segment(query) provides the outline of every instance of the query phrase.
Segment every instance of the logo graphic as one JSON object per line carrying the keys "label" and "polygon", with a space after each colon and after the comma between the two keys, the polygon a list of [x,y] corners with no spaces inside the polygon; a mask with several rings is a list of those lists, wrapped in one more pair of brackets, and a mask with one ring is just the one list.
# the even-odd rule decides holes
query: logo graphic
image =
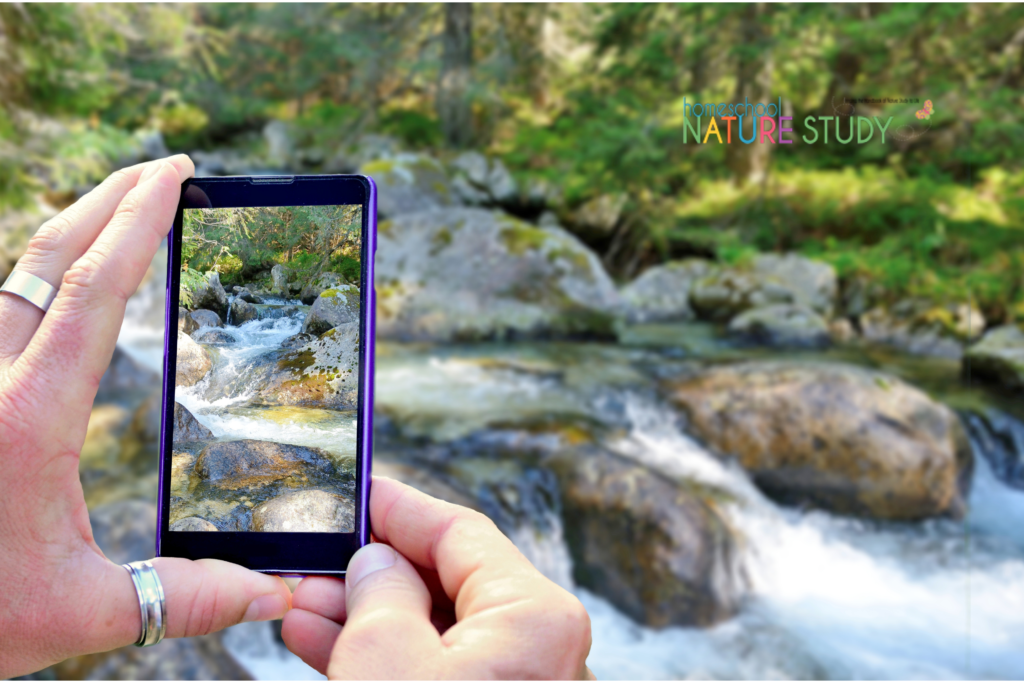
{"label": "logo graphic", "polygon": [[917,119],[924,120],[929,120],[933,112],[933,104],[931,100],[926,100],[924,104],[924,108],[916,112]]}

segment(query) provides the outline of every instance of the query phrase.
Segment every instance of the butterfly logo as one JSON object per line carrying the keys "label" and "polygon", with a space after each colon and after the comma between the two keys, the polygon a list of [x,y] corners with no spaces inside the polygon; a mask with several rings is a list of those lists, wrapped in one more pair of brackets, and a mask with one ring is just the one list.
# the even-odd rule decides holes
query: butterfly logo
{"label": "butterfly logo", "polygon": [[931,100],[926,100],[924,104],[924,108],[916,112],[916,116],[918,119],[925,120],[929,119],[933,113],[933,104]]}

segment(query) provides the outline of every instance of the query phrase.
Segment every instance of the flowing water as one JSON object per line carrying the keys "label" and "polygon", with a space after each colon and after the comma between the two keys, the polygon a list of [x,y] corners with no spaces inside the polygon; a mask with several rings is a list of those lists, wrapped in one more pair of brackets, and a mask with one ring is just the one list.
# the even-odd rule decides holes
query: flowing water
{"label": "flowing water", "polygon": [[[575,591],[592,615],[593,645],[588,663],[598,678],[1024,678],[1024,490],[1005,484],[992,469],[990,447],[975,433],[975,468],[966,520],[886,524],[782,507],[763,497],[743,471],[714,457],[681,430],[675,415],[657,400],[644,369],[678,362],[678,353],[600,344],[523,344],[440,347],[382,344],[378,345],[377,409],[401,424],[405,434],[442,441],[457,438],[497,423],[536,418],[590,421],[612,427],[609,445],[621,454],[669,476],[696,479],[730,491],[735,499],[724,511],[743,539],[744,563],[752,586],[738,616],[710,629],[682,628],[651,629],[638,625],[601,598],[573,585],[571,562],[557,514],[551,513],[545,525],[523,525],[509,535],[548,577]],[[283,409],[246,409],[244,401],[212,397],[208,383],[178,394],[178,399],[218,436],[261,438],[346,452],[354,435],[354,417],[327,411],[306,411],[300,416]],[[231,631],[225,644],[259,678],[322,678],[273,640],[267,625],[244,625]],[[301,316],[253,321],[228,330],[238,341],[217,349],[221,376],[244,375],[246,364],[300,330]],[[950,403],[967,409],[1002,400],[958,385],[954,375],[908,358],[905,364],[875,356],[858,362],[899,372],[933,393],[946,386]],[[159,335],[146,306],[131,306],[119,341],[134,357],[159,368]]]}

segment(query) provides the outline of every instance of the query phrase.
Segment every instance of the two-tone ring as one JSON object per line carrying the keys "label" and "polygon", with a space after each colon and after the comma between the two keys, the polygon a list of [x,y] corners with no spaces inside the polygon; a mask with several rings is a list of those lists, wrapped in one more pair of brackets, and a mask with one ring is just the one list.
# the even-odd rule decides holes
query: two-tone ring
{"label": "two-tone ring", "polygon": [[141,634],[135,645],[141,647],[155,645],[163,639],[166,631],[166,606],[164,590],[154,567],[149,561],[139,561],[121,565],[129,572],[137,592],[141,615]]}
{"label": "two-tone ring", "polygon": [[53,302],[58,290],[42,279],[25,271],[13,270],[0,288],[0,292],[7,292],[18,296],[28,301],[38,307],[45,313]]}

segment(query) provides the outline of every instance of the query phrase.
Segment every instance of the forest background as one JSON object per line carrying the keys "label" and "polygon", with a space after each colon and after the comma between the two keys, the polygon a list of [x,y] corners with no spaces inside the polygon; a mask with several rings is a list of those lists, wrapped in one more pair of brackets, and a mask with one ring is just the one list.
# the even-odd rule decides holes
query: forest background
{"label": "forest background", "polygon": [[[1024,319],[1024,241],[1024,132],[1018,120],[1024,101],[1024,6],[1015,4],[605,5],[514,4],[478,5],[15,5],[0,7],[0,213],[45,202],[60,209],[89,188],[156,130],[172,152],[230,148],[265,155],[267,122],[285,120],[311,171],[326,171],[333,153],[374,133],[392,137],[404,147],[445,158],[469,147],[501,158],[523,188],[546,182],[560,220],[599,254],[614,277],[625,282],[655,263],[693,255],[734,263],[767,250],[794,250],[833,263],[843,281],[868,277],[890,302],[909,296],[976,302],[990,325]],[[777,101],[793,116],[852,114],[847,98],[912,97],[934,101],[934,114],[917,133],[862,145],[683,145],[681,102],[734,101]],[[913,118],[907,105],[856,104],[856,114]],[[578,218],[587,206],[611,216],[597,229]]]}

